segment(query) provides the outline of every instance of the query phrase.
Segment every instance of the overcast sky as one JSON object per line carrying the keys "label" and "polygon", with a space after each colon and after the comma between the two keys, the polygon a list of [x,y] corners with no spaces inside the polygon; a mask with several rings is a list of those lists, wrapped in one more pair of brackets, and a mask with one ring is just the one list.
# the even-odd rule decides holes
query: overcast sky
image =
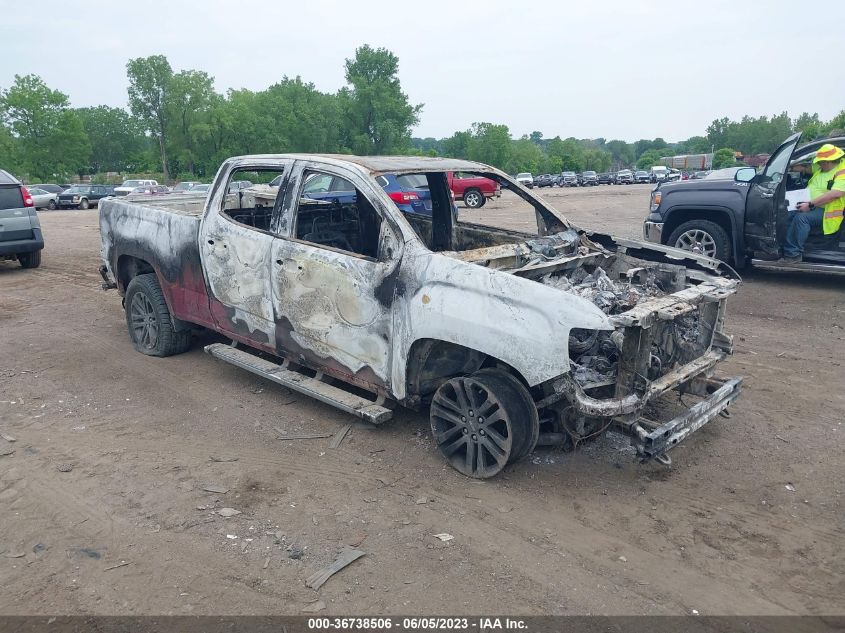
{"label": "overcast sky", "polygon": [[175,70],[198,69],[211,74],[220,93],[232,88],[264,89],[284,76],[299,76],[327,92],[344,86],[343,63],[361,43],[391,49],[399,58],[401,83],[412,102],[425,104],[415,136],[445,137],[478,121],[505,123],[515,137],[538,129],[546,136],[635,140],[660,136],[672,142],[702,133],[714,118],[810,111],[828,120],[845,107],[845,72],[842,61],[845,4],[842,0],[786,1],[640,0],[587,2],[444,2],[439,0],[367,2],[220,0],[122,3],[111,1],[65,2],[0,0],[0,87],[8,87],[16,74],[38,73],[48,85],[69,95],[73,106],[126,105],[126,63],[129,58],[164,53]]}

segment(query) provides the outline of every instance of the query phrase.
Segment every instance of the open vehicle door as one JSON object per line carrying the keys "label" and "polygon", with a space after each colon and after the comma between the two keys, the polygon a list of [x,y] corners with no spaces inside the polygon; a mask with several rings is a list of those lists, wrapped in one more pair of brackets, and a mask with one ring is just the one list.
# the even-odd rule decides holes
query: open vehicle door
{"label": "open vehicle door", "polygon": [[785,197],[786,176],[792,155],[801,137],[799,132],[785,140],[772,155],[761,173],[757,174],[748,184],[750,188],[746,201],[745,222],[745,237],[747,245],[755,254],[765,259],[779,255],[779,243],[776,229],[778,212],[781,206],[786,204]]}

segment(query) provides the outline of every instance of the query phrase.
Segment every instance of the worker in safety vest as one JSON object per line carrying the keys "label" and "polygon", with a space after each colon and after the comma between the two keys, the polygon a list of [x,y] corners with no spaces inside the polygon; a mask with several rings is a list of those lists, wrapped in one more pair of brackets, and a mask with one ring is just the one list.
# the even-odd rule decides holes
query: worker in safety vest
{"label": "worker in safety vest", "polygon": [[803,248],[811,229],[821,227],[825,236],[838,232],[843,221],[843,211],[845,207],[845,151],[831,144],[825,144],[817,152],[811,168],[812,176],[809,181],[807,187],[810,198],[809,202],[798,203],[796,211],[790,211],[789,224],[783,249],[783,257],[781,261],[789,263],[801,262],[803,254]]}

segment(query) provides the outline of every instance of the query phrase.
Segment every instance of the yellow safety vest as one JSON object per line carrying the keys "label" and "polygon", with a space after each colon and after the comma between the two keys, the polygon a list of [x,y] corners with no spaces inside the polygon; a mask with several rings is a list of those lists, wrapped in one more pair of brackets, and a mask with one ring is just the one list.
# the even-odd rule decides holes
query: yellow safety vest
{"label": "yellow safety vest", "polygon": [[[845,192],[845,159],[842,159],[834,169],[824,172],[814,166],[814,173],[808,184],[810,198],[813,199],[831,190]],[[823,231],[825,235],[836,233],[842,223],[845,210],[845,195],[825,205],[823,219]]]}

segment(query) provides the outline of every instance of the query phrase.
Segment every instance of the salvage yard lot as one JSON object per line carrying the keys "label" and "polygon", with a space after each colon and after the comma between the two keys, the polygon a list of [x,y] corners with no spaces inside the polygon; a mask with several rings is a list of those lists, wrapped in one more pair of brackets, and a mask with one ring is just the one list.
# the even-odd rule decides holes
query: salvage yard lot
{"label": "salvage yard lot", "polygon": [[[748,273],[739,294],[729,302],[728,331],[735,335],[735,356],[721,366],[724,373],[747,377],[730,419],[718,418],[673,452],[674,468],[635,464],[623,438],[612,434],[568,454],[544,448],[492,481],[468,480],[446,465],[431,441],[427,415],[401,411],[382,429],[355,424],[338,449],[328,448],[332,439],[278,440],[278,432],[332,434],[351,421],[346,415],[203,355],[201,340],[185,355],[158,360],[135,353],[129,342],[118,295],[100,290],[97,210],[41,213],[47,247],[41,269],[25,270],[0,262],[0,431],[17,441],[1,441],[0,474],[0,565],[6,589],[0,596],[1,613],[194,614],[298,613],[322,599],[329,614],[420,613],[620,614],[637,613],[843,613],[842,507],[845,329],[845,298],[841,278]],[[634,185],[579,189],[545,189],[539,192],[580,226],[639,238],[651,187]],[[367,553],[316,592],[305,586],[305,579],[335,557],[348,544]],[[507,222],[511,193],[473,212]],[[224,506],[242,512],[228,519],[213,513]],[[443,532],[455,537],[446,543],[432,536]],[[203,491],[219,485],[226,493]]]}

